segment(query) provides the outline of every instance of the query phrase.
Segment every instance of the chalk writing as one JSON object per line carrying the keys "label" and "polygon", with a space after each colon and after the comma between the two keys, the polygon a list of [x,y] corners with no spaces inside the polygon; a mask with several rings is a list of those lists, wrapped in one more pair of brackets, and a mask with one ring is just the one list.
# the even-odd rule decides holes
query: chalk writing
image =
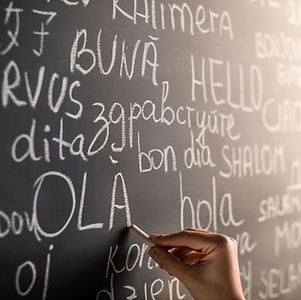
{"label": "chalk writing", "polygon": [[24,11],[22,8],[18,8],[14,7],[14,3],[12,0],[7,7],[5,9],[6,13],[4,21],[4,26],[9,26],[11,22],[11,19],[15,19],[15,25],[13,31],[9,29],[8,29],[6,33],[9,38],[9,41],[6,46],[3,47],[2,42],[1,43],[0,54],[3,55],[7,54],[13,47],[19,47],[18,36],[19,36],[20,28],[20,14]]}
{"label": "chalk writing", "polygon": [[217,12],[212,9],[207,9],[201,4],[198,5],[196,9],[191,8],[190,4],[185,2],[181,5],[173,3],[166,3],[166,2],[158,4],[156,0],[148,1],[150,2],[144,1],[143,7],[143,11],[138,11],[137,0],[132,1],[134,5],[132,10],[126,10],[122,5],[120,0],[112,0],[112,19],[114,20],[122,16],[136,24],[138,24],[138,18],[141,18],[142,22],[151,24],[153,29],[158,30],[168,30],[177,31],[178,28],[181,28],[181,32],[188,33],[192,35],[197,34],[217,34],[221,37],[225,37],[230,40],[234,39],[233,27],[231,17],[228,11]]}
{"label": "chalk writing", "polygon": [[1,299],[43,299],[76,298],[106,300],[173,300],[192,299],[179,280],[163,272],[148,255],[149,245],[137,242],[125,228],[135,222],[147,232],[172,232],[190,227],[228,234],[236,240],[244,295],[247,300],[298,299],[301,288],[300,258],[301,238],[301,155],[300,149],[301,115],[301,35],[301,0],[189,1],[137,0],[123,1],[62,0],[22,1],[3,0],[0,16],[0,142],[0,231]]}
{"label": "chalk writing", "polygon": [[261,275],[261,280],[263,287],[258,293],[259,299],[268,299],[279,298],[280,296],[288,294],[297,288],[300,284],[300,277],[301,267],[300,262],[296,263],[297,264],[292,263],[288,265],[287,269],[281,268],[276,268],[266,269],[262,270]]}
{"label": "chalk writing", "polygon": [[[100,74],[105,75],[110,75],[115,65],[117,48],[121,44],[122,50],[121,61],[119,65],[119,72],[120,78],[126,77],[130,80],[133,76],[136,64],[141,65],[140,70],[140,76],[144,77],[148,68],[151,68],[151,80],[154,85],[158,85],[157,81],[158,59],[157,49],[152,37],[148,42],[141,43],[141,40],[137,40],[134,47],[133,46],[130,72],[127,62],[127,57],[126,50],[129,47],[126,43],[125,39],[121,42],[115,33],[112,44],[111,59],[106,70],[104,66],[102,46],[102,29],[100,29],[97,38],[96,46],[97,48],[97,54],[91,49],[87,47],[88,34],[86,28],[76,32],[76,36],[71,49],[70,56],[70,70],[72,74],[76,70],[85,75],[89,74],[98,64]],[[91,61],[88,68],[82,67],[80,63],[76,63],[82,55],[89,56]],[[138,49],[141,56],[137,58]]]}

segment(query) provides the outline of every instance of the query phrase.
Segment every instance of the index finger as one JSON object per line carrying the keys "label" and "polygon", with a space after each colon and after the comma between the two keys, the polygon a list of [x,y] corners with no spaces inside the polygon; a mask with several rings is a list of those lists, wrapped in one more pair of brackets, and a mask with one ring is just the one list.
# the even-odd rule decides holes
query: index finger
{"label": "index finger", "polygon": [[167,247],[188,247],[195,250],[201,250],[206,253],[212,252],[216,248],[216,244],[213,238],[214,234],[204,231],[198,231],[184,230],[179,232],[168,234],[160,234],[162,235],[155,234],[151,234],[150,237],[157,245]]}

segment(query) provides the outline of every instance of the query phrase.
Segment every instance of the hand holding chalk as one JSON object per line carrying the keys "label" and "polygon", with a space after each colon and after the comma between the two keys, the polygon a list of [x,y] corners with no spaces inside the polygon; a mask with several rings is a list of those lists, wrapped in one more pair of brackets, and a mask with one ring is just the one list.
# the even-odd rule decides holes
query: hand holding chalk
{"label": "hand holding chalk", "polygon": [[135,236],[146,244],[150,247],[156,246],[155,245],[155,244],[150,238],[148,234],[147,234],[137,226],[133,224],[134,225],[132,225],[128,227],[129,231],[135,235]]}
{"label": "hand holding chalk", "polygon": [[[234,239],[224,235],[193,229],[190,229],[180,232],[164,235],[152,234],[150,237],[158,247],[152,247],[149,251],[150,256],[158,263],[160,267],[181,280],[193,297],[197,300],[245,300],[241,284],[237,251],[237,244]],[[175,248],[170,252],[164,249],[164,247]]]}

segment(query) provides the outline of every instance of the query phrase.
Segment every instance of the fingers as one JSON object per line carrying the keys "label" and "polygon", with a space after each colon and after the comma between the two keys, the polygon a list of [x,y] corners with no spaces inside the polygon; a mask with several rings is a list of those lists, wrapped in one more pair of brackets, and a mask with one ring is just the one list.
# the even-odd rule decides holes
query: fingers
{"label": "fingers", "polygon": [[183,231],[165,235],[153,234],[150,237],[157,245],[167,247],[179,247],[183,246],[188,247],[195,250],[201,250],[206,253],[208,253],[214,250],[216,245],[214,238],[215,235],[210,232],[198,230],[192,230],[188,229]]}
{"label": "fingers", "polygon": [[205,253],[197,251],[192,251],[188,253],[182,258],[182,262],[183,262],[188,265],[195,265],[197,263],[204,261],[204,259],[206,255]]}
{"label": "fingers", "polygon": [[183,247],[177,247],[171,251],[172,255],[176,256],[177,258],[186,264],[191,265],[193,265],[203,260],[206,255],[204,252],[192,250],[191,248]]}
{"label": "fingers", "polygon": [[153,246],[149,251],[149,255],[157,262],[161,269],[165,270],[167,272],[183,281],[184,280],[188,278],[191,271],[190,266],[184,263],[179,260],[173,255],[163,248],[161,247]]}
{"label": "fingers", "polygon": [[188,247],[177,247],[173,249],[170,253],[171,253],[178,258],[178,259],[183,260],[183,259],[188,253],[192,251],[192,249]]}

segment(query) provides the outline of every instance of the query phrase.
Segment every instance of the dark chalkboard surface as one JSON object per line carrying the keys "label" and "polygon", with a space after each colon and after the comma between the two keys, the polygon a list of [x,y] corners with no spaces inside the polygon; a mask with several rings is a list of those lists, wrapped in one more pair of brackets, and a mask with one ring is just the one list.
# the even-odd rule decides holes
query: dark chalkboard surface
{"label": "dark chalkboard surface", "polygon": [[238,241],[241,277],[246,299],[300,299],[301,286],[301,193],[301,3],[296,0],[161,1],[157,0],[46,0],[40,1],[2,0],[0,7],[0,74],[1,90],[0,115],[0,299],[144,299],[191,299],[188,293],[176,279],[161,271],[147,255],[147,246],[128,234],[125,226],[135,223],[148,232],[173,232],[192,226],[233,236]]}

